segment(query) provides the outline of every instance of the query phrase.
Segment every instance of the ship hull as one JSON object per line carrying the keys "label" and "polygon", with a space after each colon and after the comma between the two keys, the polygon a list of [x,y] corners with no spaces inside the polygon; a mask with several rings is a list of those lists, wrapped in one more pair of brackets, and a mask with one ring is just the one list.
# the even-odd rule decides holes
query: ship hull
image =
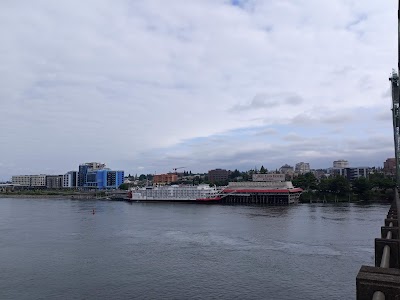
{"label": "ship hull", "polygon": [[167,198],[169,199],[161,198],[136,198],[138,199],[133,198],[129,198],[127,202],[170,202],[189,203],[216,203],[220,202],[221,198],[217,197],[219,198],[201,198],[197,199],[181,198]]}

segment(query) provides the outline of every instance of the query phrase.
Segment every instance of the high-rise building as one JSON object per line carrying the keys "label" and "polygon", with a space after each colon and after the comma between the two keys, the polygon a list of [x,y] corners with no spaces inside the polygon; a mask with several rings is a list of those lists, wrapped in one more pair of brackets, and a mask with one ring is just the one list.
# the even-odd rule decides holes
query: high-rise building
{"label": "high-rise building", "polygon": [[46,188],[51,189],[59,189],[63,187],[63,175],[47,175],[46,178]]}
{"label": "high-rise building", "polygon": [[123,183],[124,179],[124,171],[119,170],[115,171],[105,168],[105,164],[94,162],[87,163],[79,165],[78,180],[78,185],[81,187],[101,189],[115,189],[119,187]]}
{"label": "high-rise building", "polygon": [[96,188],[98,187],[97,178],[97,172],[100,170],[96,170],[94,171],[90,170],[86,173],[86,177],[84,187]]}
{"label": "high-rise building", "polygon": [[97,188],[100,189],[117,189],[124,181],[124,171],[118,170],[119,171],[107,170],[98,170],[96,175],[97,181]]}
{"label": "high-rise building", "polygon": [[347,178],[347,179],[351,181],[359,178],[362,177],[368,178],[370,168],[368,167],[357,167],[353,168],[339,168],[333,169],[334,173],[334,174],[343,176]]}
{"label": "high-rise building", "polygon": [[123,183],[124,179],[124,171],[119,171],[121,170],[116,171],[105,169],[100,170],[89,171],[86,176],[86,182],[85,187],[91,188],[102,189],[116,189]]}
{"label": "high-rise building", "polygon": [[26,187],[30,187],[31,185],[31,175],[14,175],[16,176],[12,176],[12,184],[21,186]]}
{"label": "high-rise building", "polygon": [[284,165],[279,169],[280,173],[285,174],[293,174],[294,170],[293,167],[287,164]]}
{"label": "high-rise building", "polygon": [[[89,162],[91,163],[86,163],[79,165],[78,181],[78,185],[79,187],[83,187],[88,186],[87,181],[87,174],[90,172],[94,172],[98,170],[101,170],[105,168],[105,164],[96,162]],[[91,186],[93,182],[92,182],[88,185]],[[89,177],[92,179],[93,175]]]}
{"label": "high-rise building", "polygon": [[12,183],[15,184],[22,186],[29,187],[35,187],[39,188],[46,187],[46,175],[42,174],[40,175],[20,175],[12,176]]}
{"label": "high-rise building", "polygon": [[391,175],[396,175],[396,159],[394,158],[387,158],[384,164],[383,170],[384,174]]}
{"label": "high-rise building", "polygon": [[229,177],[230,171],[228,171],[224,169],[215,169],[213,170],[209,170],[208,173],[208,178],[210,183],[223,182],[227,182]]}
{"label": "high-rise building", "polygon": [[45,187],[46,185],[46,175],[42,174],[40,175],[31,175],[31,187]]}
{"label": "high-rise building", "polygon": [[346,160],[336,160],[338,161],[333,161],[333,168],[347,168],[349,166],[349,162]]}
{"label": "high-rise building", "polygon": [[303,174],[311,172],[310,171],[310,164],[308,163],[300,162],[295,165],[295,172],[299,174]]}
{"label": "high-rise building", "polygon": [[63,175],[63,187],[66,188],[76,188],[78,185],[78,172],[76,171],[71,171]]}

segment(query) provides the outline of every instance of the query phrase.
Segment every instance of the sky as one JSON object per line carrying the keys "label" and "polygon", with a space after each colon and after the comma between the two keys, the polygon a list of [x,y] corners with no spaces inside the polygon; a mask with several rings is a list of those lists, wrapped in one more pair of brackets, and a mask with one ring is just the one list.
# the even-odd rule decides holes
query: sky
{"label": "sky", "polygon": [[3,76],[0,85],[0,180],[9,180],[12,175],[33,174],[63,174],[86,162],[98,161],[131,174],[163,173],[178,168],[202,173],[215,168],[247,170],[262,166],[274,170],[287,163],[309,162],[312,168],[329,168],[334,160],[345,159],[353,166],[382,166],[387,157],[394,157],[391,114],[390,74],[397,65],[397,1],[315,0],[168,0],[85,0],[39,0],[35,1],[1,0],[0,5],[0,71]]}

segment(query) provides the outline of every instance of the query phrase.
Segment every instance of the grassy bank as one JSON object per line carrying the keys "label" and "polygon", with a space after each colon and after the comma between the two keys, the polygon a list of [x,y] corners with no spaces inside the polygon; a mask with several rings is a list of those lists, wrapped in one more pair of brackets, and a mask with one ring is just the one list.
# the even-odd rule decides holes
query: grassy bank
{"label": "grassy bank", "polygon": [[77,198],[90,198],[103,197],[106,195],[105,192],[84,192],[80,191],[62,190],[22,190],[20,191],[15,191],[1,192],[0,197],[42,197],[46,198],[54,197],[54,198],[58,197]]}
{"label": "grassy bank", "polygon": [[353,193],[349,193],[344,195],[329,193],[322,194],[317,192],[309,191],[304,191],[300,197],[300,203],[321,202],[331,203],[344,202],[359,202],[382,203],[392,203],[394,195],[394,190],[386,190],[385,192],[379,191],[368,191],[368,193],[361,194],[361,195]]}

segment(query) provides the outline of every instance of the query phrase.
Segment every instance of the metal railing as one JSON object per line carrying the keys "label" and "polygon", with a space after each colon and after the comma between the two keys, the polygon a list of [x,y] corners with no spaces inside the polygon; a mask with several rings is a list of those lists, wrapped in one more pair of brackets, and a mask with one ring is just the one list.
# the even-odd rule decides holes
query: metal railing
{"label": "metal railing", "polygon": [[[400,208],[399,201],[400,203],[398,190],[396,187],[395,192],[395,198],[391,207],[388,214],[388,219],[398,219]],[[390,265],[391,249],[389,245],[385,245],[383,248],[381,259],[379,266],[381,268],[388,268],[392,267]],[[385,300],[386,296],[384,292],[378,290],[376,291],[375,291],[373,295],[372,300]],[[388,230],[385,238],[388,240],[392,239],[393,235],[392,230]],[[393,222],[388,223],[388,227],[393,227]]]}
{"label": "metal railing", "polygon": [[[380,265],[381,268],[389,268],[390,266],[390,247],[387,245],[385,245],[383,251],[381,260]],[[380,291],[376,291],[373,295],[373,296],[372,300],[385,300],[385,298],[386,298],[384,293]],[[391,239],[392,237],[392,233],[393,232],[389,231],[387,233],[386,239]],[[390,221],[389,227],[393,227],[393,223],[391,222]]]}

